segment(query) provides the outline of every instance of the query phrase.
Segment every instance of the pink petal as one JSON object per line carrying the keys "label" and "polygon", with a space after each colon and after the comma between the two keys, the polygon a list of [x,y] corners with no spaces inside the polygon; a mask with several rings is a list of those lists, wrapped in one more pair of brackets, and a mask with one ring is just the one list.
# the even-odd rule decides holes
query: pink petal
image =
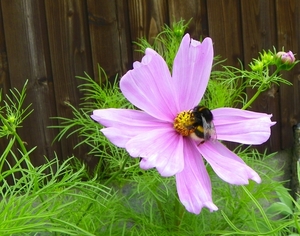
{"label": "pink petal", "polygon": [[120,131],[120,129],[112,127],[108,127],[110,128],[105,128],[101,129],[101,131],[110,142],[117,146],[121,148],[125,148],[126,143],[132,138],[132,132],[129,131],[131,130],[124,130]]}
{"label": "pink petal", "polygon": [[114,144],[119,147],[125,147],[125,145],[130,139],[139,134],[147,132],[157,128],[166,127],[172,127],[172,124],[164,122],[153,117],[142,111],[125,109],[102,109],[94,110],[91,118],[98,122],[107,128],[101,130],[108,139]]}
{"label": "pink petal", "polygon": [[173,120],[179,111],[174,100],[174,82],[171,78],[170,72],[163,58],[153,50],[148,48],[146,54],[143,58],[141,63],[136,61],[134,64],[134,69],[129,71],[121,78],[120,85],[121,90],[124,95],[131,103],[152,116],[165,121],[173,121]]}
{"label": "pink petal", "polygon": [[239,157],[224,146],[224,145],[217,141],[209,141],[200,145],[199,148],[200,152],[216,173],[220,178],[229,183],[239,185],[248,184],[248,180],[251,179],[258,183],[262,182],[259,175],[252,169],[243,162]]}
{"label": "pink petal", "polygon": [[166,128],[156,129],[148,132],[142,133],[129,140],[125,147],[131,156],[135,157],[139,156],[143,158],[140,164],[141,168],[147,169],[155,167],[162,176],[171,176],[183,170],[184,165],[183,146],[183,137],[176,132],[171,126],[170,128]]}
{"label": "pink petal", "polygon": [[182,203],[188,211],[197,214],[199,214],[202,208],[206,207],[213,211],[218,210],[217,206],[213,203],[211,193],[211,183],[202,158],[199,152],[196,147],[195,143],[190,139],[185,139],[184,148],[184,170],[176,175],[176,182],[179,198]]}
{"label": "pink petal", "polygon": [[246,144],[260,144],[268,140],[271,132],[269,128],[277,122],[271,122],[270,118],[273,116],[264,113],[260,113],[248,111],[232,108],[219,108],[212,111],[214,118],[213,122],[216,130],[217,139],[222,140],[231,141]]}
{"label": "pink petal", "polygon": [[199,103],[206,89],[207,85],[209,79],[212,66],[213,58],[213,49],[212,40],[209,38],[205,38],[202,43],[195,40],[191,40],[189,35],[187,33],[182,40],[181,44],[174,61],[173,67],[172,78],[175,84],[176,94],[177,104],[179,104],[179,111],[187,110],[191,109]]}
{"label": "pink petal", "polygon": [[[143,111],[138,110],[126,109],[120,109],[111,108],[107,109],[102,109],[94,110],[91,118],[98,122],[104,126],[109,127],[114,126],[112,127],[120,128],[125,127],[125,129],[130,129],[133,127],[137,128],[137,126],[140,128],[145,128],[146,130],[150,130],[156,127],[164,126],[167,124],[173,124],[173,121],[170,123],[162,121],[151,116]],[[133,133],[136,130],[132,130]]]}

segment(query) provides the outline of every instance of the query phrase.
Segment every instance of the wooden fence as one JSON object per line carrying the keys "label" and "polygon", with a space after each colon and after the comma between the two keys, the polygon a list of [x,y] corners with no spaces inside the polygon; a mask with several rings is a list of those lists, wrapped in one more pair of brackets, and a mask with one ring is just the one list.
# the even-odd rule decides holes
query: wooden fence
{"label": "wooden fence", "polygon": [[[76,137],[51,144],[58,131],[46,127],[57,123],[49,118],[58,116],[72,117],[70,108],[65,105],[66,100],[76,107],[79,103],[80,95],[77,88],[79,81],[75,77],[87,72],[90,76],[96,76],[98,63],[104,68],[110,78],[117,74],[121,75],[131,68],[133,61],[140,59],[142,55],[135,51],[135,46],[132,42],[143,36],[150,40],[162,29],[163,24],[171,25],[175,21],[193,18],[188,30],[192,37],[197,38],[209,36],[213,39],[215,54],[228,59],[228,64],[237,66],[239,58],[245,65],[258,56],[258,51],[283,47],[300,55],[300,0],[156,0],[1,0],[0,11],[0,86],[5,94],[11,88],[21,88],[28,78],[28,85],[26,103],[32,103],[33,113],[25,122],[19,133],[29,148],[38,146],[31,158],[36,166],[44,162],[43,154],[52,159],[55,151],[62,159],[74,153],[92,164],[96,160],[92,157],[88,157],[84,149],[72,150],[77,142]],[[262,95],[252,107],[253,110],[271,113],[277,124],[272,129],[271,139],[264,146],[272,152],[291,147],[293,143],[292,126],[300,121],[299,102],[299,77],[299,65],[290,72],[283,76],[295,85],[289,86],[273,87]],[[1,149],[5,146],[1,140]],[[253,91],[247,92],[251,96]]]}

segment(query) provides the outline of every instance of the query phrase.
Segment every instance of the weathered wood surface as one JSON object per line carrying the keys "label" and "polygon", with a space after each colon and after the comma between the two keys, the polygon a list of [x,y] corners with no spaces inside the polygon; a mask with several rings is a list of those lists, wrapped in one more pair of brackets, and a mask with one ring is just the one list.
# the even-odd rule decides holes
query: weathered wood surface
{"label": "weathered wood surface", "polygon": [[[105,70],[110,80],[121,74],[132,68],[132,62],[141,58],[142,54],[136,51],[137,47],[133,42],[143,37],[151,42],[156,34],[160,32],[164,24],[171,26],[173,22],[181,19],[192,20],[187,31],[195,38],[210,36],[214,42],[215,54],[227,59],[227,65],[239,66],[239,59],[246,68],[251,59],[258,56],[258,51],[284,47],[300,56],[299,34],[300,28],[300,0],[251,0],[247,1],[237,0],[132,0],[43,0],[39,1],[29,0],[2,0],[0,6],[0,87],[5,95],[9,88],[21,88],[27,78],[29,82],[26,103],[32,103],[33,113],[25,122],[19,133],[29,147],[39,146],[32,156],[34,164],[39,165],[44,161],[43,154],[51,159],[55,150],[61,159],[74,154],[85,160],[87,149],[73,149],[78,140],[74,137],[51,144],[58,131],[46,127],[57,122],[48,118],[57,116],[72,117],[72,113],[66,102],[78,107],[81,95],[76,87],[81,83],[75,76],[81,76],[86,72],[91,76],[98,80],[98,62]],[[276,151],[293,146],[292,126],[300,121],[299,103],[299,74],[300,64],[292,71],[283,75],[295,85],[289,86],[273,87],[262,95],[253,105],[251,109],[272,114],[277,123],[272,129],[271,139],[261,148],[267,148],[271,151]],[[5,147],[3,139],[0,143],[0,148]],[[248,96],[253,95],[253,91],[247,90]]]}
{"label": "weathered wood surface", "polygon": [[[92,74],[92,63],[88,30],[88,22],[86,5],[84,1],[74,1],[68,0],[64,1],[56,0],[46,0],[45,4],[48,35],[54,90],[57,116],[66,117],[72,117],[72,109],[66,104],[69,103],[76,107],[77,107],[80,102],[80,94],[78,88],[80,81],[74,77],[76,76],[83,76],[85,71],[90,74]],[[61,140],[62,151],[62,155],[64,158],[73,154],[84,157],[86,150],[77,149],[73,149],[78,141],[78,137],[72,135],[70,138]]]}
{"label": "weathered wood surface", "polygon": [[[261,1],[259,0],[254,0],[250,1],[241,1],[242,22],[243,34],[243,59],[244,65],[248,68],[248,64],[255,58],[259,56],[258,52],[269,49],[273,50],[273,46],[276,46],[276,30],[275,7],[272,0]],[[277,120],[278,124],[272,127],[272,133],[279,133],[280,122],[279,98],[278,87],[274,85],[271,89],[263,93],[255,102],[251,107],[252,110],[257,111],[265,112],[273,114],[273,120]],[[262,147],[270,149],[274,146],[280,146],[280,138],[272,135],[269,141]],[[256,91],[252,89],[248,89],[247,94],[252,97]]]}
{"label": "weathered wood surface", "polygon": [[11,88],[22,88],[26,80],[28,80],[26,99],[24,107],[31,103],[34,113],[26,119],[21,129],[19,129],[19,133],[22,138],[28,145],[28,150],[36,146],[34,162],[39,165],[45,161],[43,157],[45,154],[50,160],[54,155],[55,150],[60,155],[60,148],[58,143],[50,145],[57,132],[46,127],[54,123],[48,118],[56,115],[56,106],[52,76],[52,69],[50,60],[45,13],[44,2],[31,0],[25,1],[12,0],[10,1],[1,1],[2,7],[3,20],[6,48],[8,63],[10,83]]}
{"label": "weathered wood surface", "polygon": [[[300,68],[299,64],[292,71],[283,73],[284,77],[294,84],[291,86],[282,86],[279,91],[280,99],[279,103],[276,105],[280,107],[281,124],[279,136],[281,137],[281,147],[284,148],[290,146],[293,141],[292,136],[293,138],[291,127],[299,122],[300,118],[300,98],[299,94],[300,88]],[[300,1],[294,0],[287,1],[281,0],[277,0],[276,3],[277,31],[278,48],[284,47],[287,50],[291,49],[294,53],[298,53],[297,54],[298,59],[300,59],[300,40],[299,42],[300,34]]]}

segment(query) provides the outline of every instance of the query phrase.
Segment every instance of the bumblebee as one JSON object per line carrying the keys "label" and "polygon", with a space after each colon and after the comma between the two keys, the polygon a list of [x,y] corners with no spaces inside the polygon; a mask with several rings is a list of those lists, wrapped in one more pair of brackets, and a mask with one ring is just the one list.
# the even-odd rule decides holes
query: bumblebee
{"label": "bumblebee", "polygon": [[203,106],[195,106],[191,112],[191,121],[192,123],[188,128],[194,131],[193,134],[193,138],[196,139],[201,140],[201,143],[205,143],[204,142],[212,139],[216,139],[216,135],[215,128],[213,122],[213,115],[212,113],[207,107]]}

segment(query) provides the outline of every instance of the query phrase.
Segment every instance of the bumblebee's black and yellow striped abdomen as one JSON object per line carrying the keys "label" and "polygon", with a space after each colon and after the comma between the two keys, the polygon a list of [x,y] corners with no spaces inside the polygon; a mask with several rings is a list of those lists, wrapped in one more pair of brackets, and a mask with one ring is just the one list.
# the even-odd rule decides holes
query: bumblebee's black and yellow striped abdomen
{"label": "bumblebee's black and yellow striped abdomen", "polygon": [[197,137],[206,141],[212,138],[215,134],[214,126],[212,120],[213,122],[213,115],[212,113],[207,107],[203,106],[196,106],[192,111],[192,115],[191,119],[192,123],[192,126],[194,130],[194,133]]}

